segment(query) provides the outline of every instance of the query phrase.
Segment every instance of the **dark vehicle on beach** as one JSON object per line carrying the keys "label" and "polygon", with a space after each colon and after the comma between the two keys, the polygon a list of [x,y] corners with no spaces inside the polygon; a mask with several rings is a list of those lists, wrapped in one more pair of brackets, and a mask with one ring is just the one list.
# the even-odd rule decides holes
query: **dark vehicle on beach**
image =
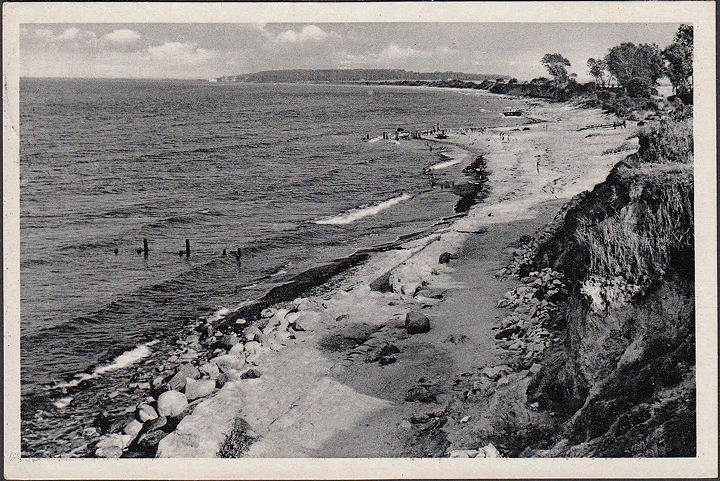
{"label": "dark vehicle on beach", "polygon": [[504,116],[508,117],[509,116],[522,116],[522,110],[516,109],[510,107],[506,107],[503,112]]}

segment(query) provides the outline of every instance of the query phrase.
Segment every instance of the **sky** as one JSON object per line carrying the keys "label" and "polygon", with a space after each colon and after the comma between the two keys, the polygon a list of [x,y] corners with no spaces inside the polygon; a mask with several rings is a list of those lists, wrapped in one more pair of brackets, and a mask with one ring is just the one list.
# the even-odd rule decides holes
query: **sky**
{"label": "sky", "polygon": [[438,71],[457,71],[471,73],[506,74],[525,81],[546,74],[539,61],[545,53],[560,53],[571,61],[569,71],[577,74],[580,79],[588,79],[586,59],[603,57],[611,47],[623,42],[656,43],[662,48],[671,43],[678,24],[516,23],[379,23],[315,23],[281,24],[220,23],[134,24],[22,24],[20,30],[20,75],[25,77],[208,78],[276,69],[307,68],[395,68],[425,72]]}

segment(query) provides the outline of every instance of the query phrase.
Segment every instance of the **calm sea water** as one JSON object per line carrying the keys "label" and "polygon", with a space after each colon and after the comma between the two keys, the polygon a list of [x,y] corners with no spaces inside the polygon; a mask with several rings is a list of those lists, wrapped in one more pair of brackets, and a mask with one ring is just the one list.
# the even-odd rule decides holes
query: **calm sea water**
{"label": "calm sea water", "polygon": [[[356,86],[219,84],[185,81],[77,80],[22,79],[20,87],[21,335],[23,454],[36,456],[67,455],[77,443],[78,434],[104,406],[106,393],[127,380],[125,367],[158,349],[152,342],[159,342],[191,320],[256,297],[309,267],[430,227],[444,216],[451,215],[456,197],[447,190],[431,189],[422,169],[443,160],[419,142],[362,142],[367,133],[373,138],[397,128],[421,129],[439,122],[442,128],[496,125],[514,121],[502,118],[501,109],[512,102],[474,94],[413,88]],[[79,387],[65,382],[80,372],[95,373]],[[137,255],[144,237],[149,240],[150,256]],[[179,255],[187,238],[193,251],[188,259]],[[229,254],[239,247],[244,250],[241,265]]]}

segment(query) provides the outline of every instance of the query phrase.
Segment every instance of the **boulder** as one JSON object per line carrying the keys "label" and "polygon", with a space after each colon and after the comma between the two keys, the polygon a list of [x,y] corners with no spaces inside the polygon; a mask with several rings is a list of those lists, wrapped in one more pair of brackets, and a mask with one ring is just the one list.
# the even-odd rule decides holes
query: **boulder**
{"label": "boulder", "polygon": [[212,360],[218,367],[221,372],[226,373],[234,369],[240,370],[245,364],[245,359],[242,359],[236,356],[227,354],[213,358]]}
{"label": "boulder", "polygon": [[495,336],[496,339],[504,339],[508,340],[515,334],[519,335],[522,333],[522,329],[519,325],[516,325],[500,330]]}
{"label": "boulder", "polygon": [[235,333],[231,333],[222,337],[221,341],[220,342],[221,346],[227,349],[229,349],[233,347],[239,343],[239,341],[238,337]]}
{"label": "boulder", "polygon": [[309,299],[305,298],[307,299],[303,299],[300,303],[296,305],[296,309],[299,311],[314,310],[318,310],[320,307],[318,303],[316,301]]}
{"label": "boulder", "polygon": [[208,396],[208,395],[212,394],[215,389],[216,385],[215,381],[211,379],[203,380],[197,380],[189,379],[185,387],[185,394],[188,401]]}
{"label": "boulder", "polygon": [[500,366],[488,367],[482,369],[481,374],[482,374],[493,380],[497,380],[501,377],[514,371],[508,365],[498,365]]}
{"label": "boulder", "polygon": [[260,372],[255,369],[251,368],[246,371],[239,377],[242,379],[252,379],[259,378],[260,376]]}
{"label": "boulder", "polygon": [[409,389],[404,401],[411,402],[415,402],[428,403],[436,401],[436,394],[426,387],[424,386],[417,386]]}
{"label": "boulder", "polygon": [[186,378],[196,379],[200,377],[200,373],[198,369],[191,364],[187,363],[180,366],[177,371],[175,375],[171,378],[168,384],[171,390],[179,391],[183,389],[186,382]]}
{"label": "boulder", "polygon": [[129,423],[125,426],[123,430],[125,434],[130,435],[134,439],[139,433],[143,427],[143,423],[135,419]]}
{"label": "boulder", "polygon": [[160,429],[167,425],[167,417],[162,416],[150,421],[144,424],[143,430],[143,434],[158,429]]}
{"label": "boulder", "polygon": [[146,403],[142,403],[138,406],[137,413],[137,417],[140,422],[144,423],[148,421],[151,421],[158,418],[158,415],[156,411],[153,407]]}
{"label": "boulder", "polygon": [[157,403],[158,408],[157,411],[160,416],[171,417],[177,416],[183,412],[188,405],[188,401],[185,394],[173,390],[162,393],[159,397]]}
{"label": "boulder", "polygon": [[389,356],[393,354],[396,354],[400,352],[400,349],[396,346],[393,344],[389,343],[387,344],[386,344],[380,349],[379,356]]}
{"label": "boulder", "polygon": [[476,457],[481,458],[498,458],[502,457],[499,452],[491,442],[490,444],[478,449]]}
{"label": "boulder", "polygon": [[430,330],[430,321],[428,317],[421,313],[416,311],[411,311],[406,314],[405,325],[406,330],[410,334],[414,334],[425,333]]}
{"label": "boulder", "polygon": [[452,258],[450,253],[446,252],[444,253],[442,253],[439,257],[439,263],[442,264],[448,264]]}
{"label": "boulder", "polygon": [[217,388],[222,388],[230,379],[230,377],[225,373],[221,373],[216,380],[215,379]]}
{"label": "boulder", "polygon": [[244,340],[249,341],[247,342],[255,341],[262,335],[262,331],[256,326],[249,326],[242,330]]}
{"label": "boulder", "polygon": [[266,308],[261,311],[261,318],[272,318],[275,313],[275,309],[273,308]]}
{"label": "boulder", "polygon": [[293,329],[296,331],[303,331],[312,330],[322,320],[322,316],[320,312],[312,310],[307,310],[303,311],[300,311],[299,316],[293,325]]}
{"label": "boulder", "polygon": [[124,444],[123,436],[116,434],[102,437],[96,444],[95,456],[99,458],[120,458],[123,452]]}
{"label": "boulder", "polygon": [[256,355],[262,351],[262,347],[260,343],[256,341],[253,341],[245,343],[244,347],[244,351],[249,355]]}
{"label": "boulder", "polygon": [[161,440],[169,434],[160,429],[155,429],[142,434],[138,439],[136,445],[136,449],[147,454],[148,457],[154,457],[157,447]]}
{"label": "boulder", "polygon": [[300,312],[289,312],[285,317],[286,322],[291,325],[295,323],[300,316]]}
{"label": "boulder", "polygon": [[199,367],[200,372],[207,374],[209,378],[214,380],[219,376],[220,372],[218,367],[215,363],[207,362]]}
{"label": "boulder", "polygon": [[227,354],[232,355],[236,357],[244,359],[245,357],[244,349],[245,349],[243,344],[242,343],[238,343],[231,348]]}
{"label": "boulder", "polygon": [[426,288],[418,291],[415,295],[415,297],[425,297],[425,298],[441,300],[443,296],[444,291],[440,289],[430,288]]}
{"label": "boulder", "polygon": [[475,450],[452,450],[449,454],[450,459],[451,458],[473,458],[477,456],[479,451]]}

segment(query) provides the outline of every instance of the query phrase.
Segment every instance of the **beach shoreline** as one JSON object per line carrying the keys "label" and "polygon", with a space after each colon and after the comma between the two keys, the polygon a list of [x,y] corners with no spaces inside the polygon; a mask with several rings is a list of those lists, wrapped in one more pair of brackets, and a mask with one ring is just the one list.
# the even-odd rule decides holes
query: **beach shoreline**
{"label": "beach shoreline", "polygon": [[[489,173],[490,192],[486,200],[424,238],[412,239],[373,254],[360,253],[361,260],[315,284],[308,292],[286,292],[281,303],[267,302],[252,311],[238,311],[225,317],[216,327],[223,330],[237,330],[248,344],[240,351],[241,365],[227,376],[224,386],[181,420],[174,431],[158,442],[158,457],[216,457],[240,418],[250,425],[247,444],[239,454],[255,457],[401,456],[428,455],[409,440],[376,445],[368,440],[397,438],[398,430],[406,429],[406,421],[419,413],[417,404],[397,395],[415,387],[405,365],[413,365],[413,370],[448,380],[455,377],[447,372],[448,362],[458,375],[472,366],[479,368],[497,361],[497,353],[469,361],[477,346],[449,344],[465,354],[449,361],[446,338],[437,338],[454,325],[450,319],[442,319],[442,309],[453,304],[452,295],[488,284],[503,260],[500,250],[550,221],[558,208],[574,195],[597,185],[626,153],[603,154],[608,149],[621,144],[631,133],[630,129],[599,132],[583,148],[566,137],[585,138],[586,132],[577,132],[578,124],[589,125],[606,116],[601,111],[560,104],[545,104],[532,110],[533,117],[545,120],[525,127],[449,131],[443,143],[468,153],[459,167],[466,167],[475,155],[484,155]],[[407,336],[402,322],[408,311],[421,311],[434,320],[429,342],[413,342],[424,336]],[[367,362],[368,356],[394,344],[401,345],[401,354],[386,356],[383,372],[398,370],[379,391],[371,385],[379,363]],[[495,250],[483,260],[495,265],[473,279],[470,254],[477,253],[477,240],[489,235]],[[464,308],[462,323],[467,324],[473,314],[494,305],[508,281],[498,281],[501,288]],[[370,418],[368,439],[348,452],[337,451],[345,444],[332,441],[358,429]],[[468,326],[468,334],[457,334],[492,347],[489,318],[480,326]],[[248,342],[247,314],[259,317],[255,324],[261,331]],[[450,261],[442,264],[437,260],[446,253]],[[440,299],[426,296],[441,291]],[[294,294],[305,296],[287,302]],[[440,312],[440,318],[433,316],[433,309]]]}
{"label": "beach shoreline", "polygon": [[[471,326],[475,312],[491,313],[499,296],[512,285],[492,275],[504,265],[503,248],[548,223],[557,209],[574,195],[597,185],[627,152],[605,153],[625,141],[631,130],[610,130],[591,133],[577,131],[580,126],[595,124],[609,117],[598,110],[534,100],[514,99],[524,105],[527,123],[508,126],[449,128],[445,139],[387,140],[402,148],[425,149],[432,144],[437,158],[425,170],[434,188],[450,188],[459,198],[455,214],[439,220],[432,227],[312,268],[273,288],[261,298],[189,323],[154,373],[141,374],[138,385],[152,394],[119,415],[98,422],[85,445],[75,448],[69,456],[128,457],[213,457],[226,450],[240,419],[247,446],[234,454],[267,457],[361,457],[442,456],[408,434],[407,421],[425,408],[397,394],[425,387],[411,384],[417,369],[437,379],[438,404],[449,406],[447,381],[472,368],[488,366],[498,360],[497,353],[477,356],[478,345],[493,353],[492,318]],[[409,337],[402,321],[409,311],[425,312],[434,322],[429,333]],[[348,453],[330,448],[348,444],[329,441],[356,429],[369,418],[367,439]],[[178,412],[161,409],[161,394],[168,389],[186,397]],[[457,306],[454,300],[491,284],[496,287]],[[299,438],[315,437],[312,447],[286,438],[292,433]],[[372,439],[402,439],[378,450]],[[401,347],[399,354],[379,355],[386,346]],[[131,361],[139,374],[151,359]],[[275,430],[279,419],[292,429]],[[457,325],[464,325],[468,332],[455,333]],[[384,379],[378,391],[373,380]],[[155,413],[145,420],[139,412]],[[293,409],[302,398],[303,410]]]}

